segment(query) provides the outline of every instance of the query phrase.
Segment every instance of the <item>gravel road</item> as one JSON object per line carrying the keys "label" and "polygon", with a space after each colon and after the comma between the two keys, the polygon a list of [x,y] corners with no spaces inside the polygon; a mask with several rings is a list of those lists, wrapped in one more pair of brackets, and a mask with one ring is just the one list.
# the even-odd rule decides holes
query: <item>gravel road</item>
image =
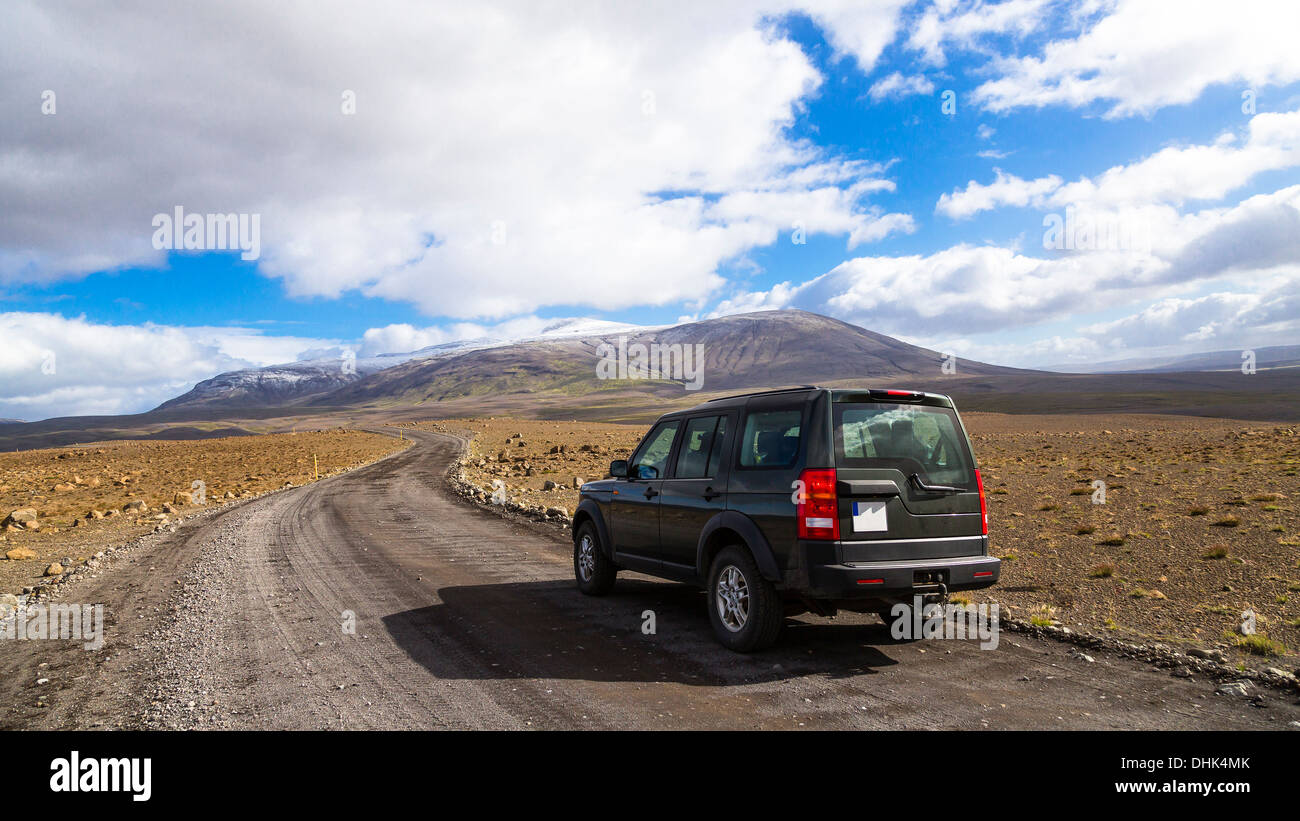
{"label": "gravel road", "polygon": [[[684,586],[623,573],[614,594],[601,600],[583,597],[573,588],[569,538],[559,527],[509,519],[466,503],[446,490],[443,477],[463,444],[447,435],[415,431],[415,446],[356,471],[207,514],[116,555],[93,576],[65,586],[60,601],[105,604],[107,626],[103,650],[91,653],[72,641],[0,642],[0,728],[89,728],[412,729],[793,728],[1295,729],[1300,712],[1296,697],[1265,690],[1261,700],[1215,694],[1215,681],[1180,679],[1133,661],[1100,655],[1088,663],[1065,645],[1006,632],[995,652],[968,641],[893,642],[874,616],[793,619],[776,649],[752,656],[736,656],[713,643],[701,593]],[[657,633],[642,634],[643,612],[654,611]]]}

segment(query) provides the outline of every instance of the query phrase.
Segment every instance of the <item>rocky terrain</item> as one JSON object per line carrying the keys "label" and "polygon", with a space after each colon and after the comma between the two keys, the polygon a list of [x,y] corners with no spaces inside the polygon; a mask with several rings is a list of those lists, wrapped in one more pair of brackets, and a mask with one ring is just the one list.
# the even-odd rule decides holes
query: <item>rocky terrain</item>
{"label": "rocky terrain", "polygon": [[291,485],[299,485],[361,465],[403,446],[401,441],[385,435],[338,429],[289,434],[223,438],[184,442],[119,441],[14,453],[0,453],[0,593],[16,593],[44,577],[61,575],[108,546],[173,523],[195,512]]}
{"label": "rocky terrain", "polygon": [[[1083,416],[1022,416],[964,413],[988,489],[993,553],[1004,559],[1001,585],[973,599],[995,599],[1025,622],[1067,628],[1117,640],[1203,648],[1237,664],[1292,666],[1300,643],[1300,440],[1295,426],[1151,415]],[[419,423],[415,427],[473,437],[462,467],[465,480],[489,503],[493,493],[539,515],[569,515],[577,504],[576,482],[606,476],[609,460],[627,457],[648,426],[490,418]],[[1247,643],[1237,632],[1247,611],[1255,615],[1258,636]],[[1105,482],[1104,501],[1094,483]]]}

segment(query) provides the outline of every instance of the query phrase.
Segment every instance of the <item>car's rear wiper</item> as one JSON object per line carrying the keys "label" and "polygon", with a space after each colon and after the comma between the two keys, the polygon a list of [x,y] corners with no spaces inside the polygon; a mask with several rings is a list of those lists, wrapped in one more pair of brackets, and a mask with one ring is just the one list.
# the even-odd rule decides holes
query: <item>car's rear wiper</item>
{"label": "car's rear wiper", "polygon": [[967,492],[965,488],[945,485],[934,485],[928,484],[922,480],[919,473],[913,473],[910,478],[911,482],[919,489],[925,492],[932,493],[944,493],[946,494]]}

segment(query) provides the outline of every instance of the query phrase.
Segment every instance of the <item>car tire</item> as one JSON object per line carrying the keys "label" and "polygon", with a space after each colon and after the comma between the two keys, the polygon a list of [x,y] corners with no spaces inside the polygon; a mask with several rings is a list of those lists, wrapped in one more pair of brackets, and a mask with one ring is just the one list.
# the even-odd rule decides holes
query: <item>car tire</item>
{"label": "car tire", "polygon": [[578,589],[586,595],[599,596],[607,594],[614,586],[617,572],[617,568],[605,553],[597,530],[593,522],[585,521],[577,530],[574,537],[574,571]]}
{"label": "car tire", "polygon": [[707,597],[710,620],[717,638],[723,645],[736,652],[746,653],[770,647],[778,637],[784,622],[784,605],[773,584],[762,576],[749,552],[740,546],[730,546],[721,550],[713,561],[708,578]]}

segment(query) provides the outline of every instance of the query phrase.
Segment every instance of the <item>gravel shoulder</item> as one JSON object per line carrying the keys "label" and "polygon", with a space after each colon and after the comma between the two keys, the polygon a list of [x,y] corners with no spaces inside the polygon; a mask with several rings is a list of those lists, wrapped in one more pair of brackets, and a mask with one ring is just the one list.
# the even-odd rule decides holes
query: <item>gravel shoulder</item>
{"label": "gravel shoulder", "polygon": [[[704,728],[796,729],[801,728],[1284,729],[1300,719],[1296,696],[1261,689],[1248,698],[1216,694],[1213,681],[1179,678],[1136,661],[1099,654],[1089,663],[1070,645],[1007,632],[994,652],[965,641],[894,642],[874,616],[792,619],[778,648],[755,656],[735,656],[712,642],[701,594],[684,586],[623,573],[613,595],[591,600],[573,590],[568,535],[557,526],[517,520],[470,504],[448,491],[444,477],[464,446],[458,436],[408,430],[416,445],[355,471],[187,520],[174,532],[155,533],[59,591],[62,601],[104,603],[107,623],[104,648],[92,653],[69,641],[0,642],[0,725],[6,728],[501,729]],[[640,628],[646,610],[655,611],[657,632],[647,636]]]}

